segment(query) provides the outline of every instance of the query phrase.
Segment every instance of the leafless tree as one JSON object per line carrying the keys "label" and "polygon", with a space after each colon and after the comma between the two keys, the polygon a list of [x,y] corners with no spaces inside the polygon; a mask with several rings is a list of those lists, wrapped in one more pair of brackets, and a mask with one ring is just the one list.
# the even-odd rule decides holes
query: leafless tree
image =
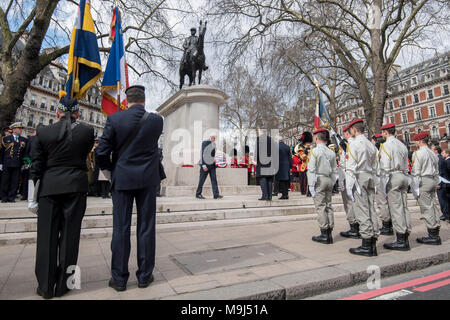
{"label": "leafless tree", "polygon": [[224,38],[235,29],[237,36],[223,41],[234,44],[229,54],[234,58],[249,50],[254,50],[254,43],[265,43],[270,37],[288,34],[296,29],[309,30],[321,33],[330,49],[334,52],[342,66],[356,85],[364,105],[365,116],[370,129],[375,132],[383,122],[383,118],[388,76],[400,52],[406,47],[423,48],[426,39],[438,31],[448,34],[449,2],[442,0],[341,0],[316,0],[312,1],[302,0],[213,0],[210,6],[210,15],[223,22],[223,32]]}
{"label": "leafless tree", "polygon": [[[40,71],[56,59],[68,53],[73,25],[73,16],[77,11],[78,1],[38,0],[34,2],[18,0],[8,0],[0,5],[1,48],[0,55],[0,79],[3,89],[0,95],[0,125],[4,126],[9,124],[14,118],[16,110],[22,105],[27,88]],[[122,16],[122,25],[125,38],[125,47],[129,68],[138,76],[143,76],[151,83],[159,81],[171,87],[177,87],[169,78],[166,70],[176,70],[176,53],[183,51],[181,47],[182,39],[172,32],[176,22],[169,20],[176,15],[178,21],[182,21],[184,16],[190,13],[190,3],[185,1],[149,0],[119,0],[119,6]],[[104,53],[102,61],[106,61],[110,46],[108,41],[113,7],[116,0],[91,0],[91,10],[95,24],[100,51]]]}

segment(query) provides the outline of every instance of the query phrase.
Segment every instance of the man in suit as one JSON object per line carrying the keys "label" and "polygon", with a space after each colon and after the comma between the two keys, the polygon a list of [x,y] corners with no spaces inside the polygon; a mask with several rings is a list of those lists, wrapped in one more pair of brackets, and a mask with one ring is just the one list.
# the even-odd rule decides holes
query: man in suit
{"label": "man in suit", "polygon": [[[440,220],[444,221],[448,218],[447,214],[448,210],[448,203],[446,197],[445,184],[441,181],[439,184],[437,191],[437,195],[440,207],[443,214],[440,218]],[[442,149],[437,145],[432,145],[431,149],[437,156],[439,160],[438,159],[438,164],[439,176],[443,177],[442,176],[445,169],[445,159],[442,154]]]}
{"label": "man in suit", "polygon": [[216,148],[215,139],[216,141],[216,135],[211,135],[209,140],[203,141],[202,144],[201,162],[200,171],[200,176],[197,190],[196,191],[196,198],[201,199],[206,199],[202,194],[203,185],[209,173],[210,176],[214,199],[220,199],[224,197],[219,194],[219,192],[216,175],[216,164],[215,160]]}
{"label": "man in suit", "polygon": [[137,215],[137,251],[138,269],[136,273],[139,288],[147,288],[154,279],[153,274],[155,263],[155,239],[156,197],[157,187],[160,183],[161,177],[160,155],[158,151],[158,142],[163,129],[163,118],[155,113],[145,113],[145,87],[138,85],[129,87],[126,91],[128,109],[111,115],[107,119],[104,131],[96,151],[99,168],[105,172],[107,176],[112,176],[111,185],[113,205],[113,232],[111,244],[112,255],[111,266],[111,278],[108,285],[117,291],[125,291],[129,275],[128,264],[130,253],[130,233],[132,217],[133,203],[136,199]]}
{"label": "man in suit", "polygon": [[278,170],[279,165],[278,152],[278,145],[273,142],[270,136],[268,136],[266,131],[260,124],[258,127],[258,135],[256,143],[256,154],[257,158],[256,173],[256,178],[258,179],[261,189],[262,193],[262,197],[257,200],[261,200],[272,201],[272,188],[273,180],[274,176]]}
{"label": "man in suit", "polygon": [[37,246],[35,271],[38,283],[37,293],[47,300],[55,296],[59,297],[68,292],[67,281],[71,271],[69,267],[77,265],[78,253],[82,219],[85,213],[88,184],[86,158],[94,143],[94,131],[93,127],[76,122],[80,114],[77,100],[64,97],[60,101],[57,110],[57,117],[61,120],[54,124],[38,129],[34,142],[32,154],[31,177],[35,183],[40,179],[37,231]]}
{"label": "man in suit", "polygon": [[3,138],[2,141],[0,151],[0,167],[3,171],[2,178],[2,183],[1,198],[3,203],[8,202],[15,202],[19,185],[20,174],[26,153],[28,142],[27,138],[21,137],[23,127],[21,123],[18,122],[11,125],[12,134]]}
{"label": "man in suit", "polygon": [[440,172],[441,182],[440,187],[442,190],[443,195],[443,199],[446,204],[446,206],[442,209],[445,220],[447,220],[450,224],[450,150],[446,149],[447,150],[442,150],[442,156],[444,160],[442,163],[442,167]]}
{"label": "man in suit", "polygon": [[288,192],[290,184],[290,170],[292,167],[292,157],[290,149],[280,138],[279,143],[279,169],[275,177],[275,181],[279,181],[279,189],[283,195],[278,199],[285,200],[289,199]]}

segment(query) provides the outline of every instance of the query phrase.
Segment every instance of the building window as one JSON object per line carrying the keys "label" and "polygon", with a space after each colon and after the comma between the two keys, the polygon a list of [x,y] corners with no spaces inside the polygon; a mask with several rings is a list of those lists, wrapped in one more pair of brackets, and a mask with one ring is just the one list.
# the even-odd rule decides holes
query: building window
{"label": "building window", "polygon": [[53,119],[50,119],[49,121],[49,125],[53,124]]}
{"label": "building window", "polygon": [[431,89],[429,90],[428,91],[428,99],[433,99],[434,98],[433,94],[433,90]]}
{"label": "building window", "polygon": [[449,93],[449,86],[448,85],[444,85],[443,88],[444,95],[448,95]]}
{"label": "building window", "polygon": [[33,127],[34,116],[32,113],[29,117],[29,119],[27,125],[29,127]]}
{"label": "building window", "polygon": [[418,78],[414,77],[412,79],[412,85],[416,85],[417,83],[417,79]]}
{"label": "building window", "polygon": [[415,120],[417,121],[421,120],[421,111],[419,110],[415,110]]}
{"label": "building window", "polygon": [[394,120],[394,116],[391,116],[390,119],[390,123],[394,123],[395,121]]}
{"label": "building window", "polygon": [[40,117],[39,122],[39,124],[43,125],[44,123],[44,118],[42,117]]}
{"label": "building window", "polygon": [[402,113],[401,117],[402,115],[402,123],[407,123],[407,114],[406,113]]}
{"label": "building window", "polygon": [[446,114],[450,114],[450,102],[449,102],[445,104],[445,112]]}
{"label": "building window", "polygon": [[93,112],[90,112],[90,120],[88,121],[93,122],[94,121],[94,117]]}
{"label": "building window", "polygon": [[39,85],[41,85],[42,87],[43,83],[43,77],[39,77]]}
{"label": "building window", "polygon": [[405,131],[404,134],[404,140],[407,146],[408,145],[410,144],[410,136],[408,131]]}
{"label": "building window", "polygon": [[36,106],[36,95],[32,94],[31,97],[30,107],[31,106],[33,107]]}
{"label": "building window", "polygon": [[418,94],[414,94],[414,103],[419,103],[419,95]]}
{"label": "building window", "polygon": [[53,101],[51,102],[50,111],[55,111],[55,102]]}
{"label": "building window", "polygon": [[41,101],[41,106],[39,106],[43,109],[46,109],[46,98],[42,98]]}
{"label": "building window", "polygon": [[389,110],[393,110],[393,103],[391,100],[389,103]]}
{"label": "building window", "polygon": [[436,117],[436,114],[435,107],[430,107],[430,118],[432,118]]}
{"label": "building window", "polygon": [[406,104],[406,102],[405,98],[401,98],[401,105],[403,108]]}
{"label": "building window", "polygon": [[439,138],[438,130],[436,126],[433,126],[432,128],[431,137],[434,138]]}

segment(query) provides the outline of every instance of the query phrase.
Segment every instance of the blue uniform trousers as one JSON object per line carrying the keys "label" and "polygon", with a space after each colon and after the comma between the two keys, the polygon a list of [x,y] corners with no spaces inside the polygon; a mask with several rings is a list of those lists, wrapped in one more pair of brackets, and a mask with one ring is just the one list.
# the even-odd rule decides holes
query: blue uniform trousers
{"label": "blue uniform trousers", "polygon": [[130,238],[130,232],[134,199],[136,199],[137,215],[137,227],[136,231],[137,241],[137,257],[138,269],[136,273],[137,278],[140,283],[147,282],[151,277],[155,264],[155,231],[156,209],[156,190],[157,186],[152,186],[147,188],[134,190],[112,190],[113,210],[113,232],[111,244],[112,255],[111,268],[111,274],[116,283],[121,286],[125,286],[129,278],[128,263],[131,249]]}

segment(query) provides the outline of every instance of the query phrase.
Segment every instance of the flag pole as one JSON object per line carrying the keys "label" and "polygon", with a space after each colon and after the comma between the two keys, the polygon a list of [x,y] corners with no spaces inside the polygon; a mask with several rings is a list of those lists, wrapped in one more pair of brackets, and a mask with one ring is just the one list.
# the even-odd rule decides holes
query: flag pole
{"label": "flag pole", "polygon": [[[118,112],[122,111],[121,110],[120,105],[121,105],[120,94],[120,81],[119,79],[117,82],[117,104]],[[116,14],[116,23],[117,25],[117,21],[119,14],[118,10],[119,2],[120,1],[116,0],[115,3],[117,11]],[[116,32],[114,41],[115,39],[116,41],[116,37],[118,36],[117,32]],[[120,75],[119,74],[119,78],[120,80]],[[118,50],[117,47],[116,50]],[[120,30],[119,31],[120,33]]]}

